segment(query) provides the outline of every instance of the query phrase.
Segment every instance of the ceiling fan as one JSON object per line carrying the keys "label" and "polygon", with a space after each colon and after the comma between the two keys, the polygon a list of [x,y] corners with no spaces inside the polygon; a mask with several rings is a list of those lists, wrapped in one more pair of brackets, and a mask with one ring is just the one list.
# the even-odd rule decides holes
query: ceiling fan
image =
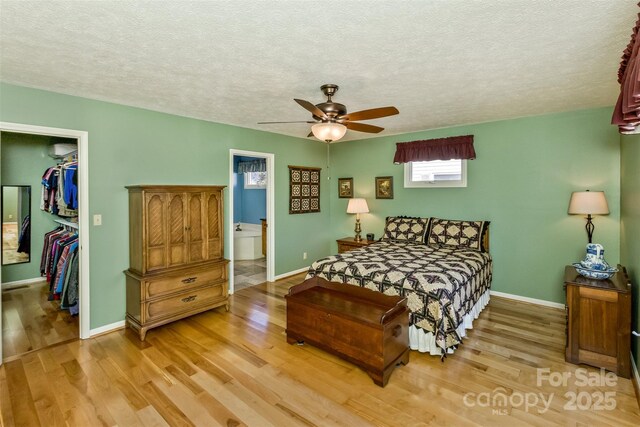
{"label": "ceiling fan", "polygon": [[339,87],[334,84],[326,84],[319,87],[327,98],[327,101],[315,105],[308,101],[300,99],[294,99],[298,104],[307,110],[312,113],[313,121],[260,122],[257,124],[298,123],[313,123],[311,131],[306,137],[314,136],[319,139],[328,143],[335,142],[342,138],[348,129],[359,132],[376,133],[381,132],[384,128],[377,126],[361,123],[357,121],[375,119],[399,114],[398,109],[392,106],[363,110],[351,113],[347,113],[346,105],[332,101],[332,96],[334,96]]}

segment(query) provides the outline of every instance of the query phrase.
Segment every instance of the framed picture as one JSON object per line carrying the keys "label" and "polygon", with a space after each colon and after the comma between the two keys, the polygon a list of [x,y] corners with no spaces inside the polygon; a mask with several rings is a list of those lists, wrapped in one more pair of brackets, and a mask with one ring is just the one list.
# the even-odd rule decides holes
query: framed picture
{"label": "framed picture", "polygon": [[338,178],[338,184],[339,188],[338,190],[339,198],[353,198],[353,178]]}
{"label": "framed picture", "polygon": [[384,177],[375,177],[375,193],[377,199],[393,199],[393,176],[388,176]]}

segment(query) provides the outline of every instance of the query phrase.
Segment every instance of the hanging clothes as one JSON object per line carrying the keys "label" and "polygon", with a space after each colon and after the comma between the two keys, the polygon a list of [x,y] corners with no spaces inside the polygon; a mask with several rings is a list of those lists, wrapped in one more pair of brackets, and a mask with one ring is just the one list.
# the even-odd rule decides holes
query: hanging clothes
{"label": "hanging clothes", "polygon": [[76,249],[71,255],[64,278],[63,288],[63,296],[61,300],[61,308],[66,309],[68,308],[72,315],[77,315],[79,312],[79,254]]}
{"label": "hanging clothes", "polygon": [[[71,314],[78,314],[79,310],[78,298],[79,294],[79,249],[77,229],[68,230],[61,226],[44,235],[43,249],[41,257],[40,268],[41,275],[46,277],[49,287],[49,300],[60,300],[60,308],[69,310]],[[42,176],[40,209],[61,217],[78,217],[78,164],[75,156],[66,161],[46,169]]]}
{"label": "hanging clothes", "polygon": [[69,209],[74,210],[78,210],[78,197],[77,174],[77,162],[72,163],[66,165],[68,166],[63,166],[64,187],[63,196],[63,200]]}
{"label": "hanging clothes", "polygon": [[60,164],[49,168],[43,173],[42,180],[41,198],[40,209],[62,217],[74,217],[78,215],[78,210],[77,161]]}
{"label": "hanging clothes", "polygon": [[49,286],[49,300],[61,300],[61,308],[69,310],[71,314],[79,314],[78,303],[79,287],[78,271],[79,255],[78,251],[79,245],[78,235],[76,231],[68,231],[61,226],[50,232],[45,234],[40,267],[42,276],[46,276]]}
{"label": "hanging clothes", "polygon": [[49,244],[51,236],[55,235],[63,231],[65,229],[61,226],[45,234],[44,238],[44,242],[43,249],[41,256],[40,271],[41,276],[45,274],[47,262],[49,251]]}

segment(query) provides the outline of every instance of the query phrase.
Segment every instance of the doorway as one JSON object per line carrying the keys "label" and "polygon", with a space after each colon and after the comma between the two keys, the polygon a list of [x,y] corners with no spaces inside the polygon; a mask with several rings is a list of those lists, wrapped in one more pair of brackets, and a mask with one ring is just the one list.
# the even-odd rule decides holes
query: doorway
{"label": "doorway", "polygon": [[[76,180],[77,184],[78,218],[77,222],[60,227],[70,229],[77,227],[78,261],[78,302],[76,307],[78,311],[77,322],[79,326],[76,330],[74,339],[81,338],[81,339],[90,338],[89,269],[88,212],[88,132],[81,131],[46,127],[4,122],[0,122],[0,132],[28,136],[62,138],[77,142],[77,161]],[[37,282],[39,278],[33,278],[25,280],[11,280],[11,276],[3,277],[0,271],[0,282],[13,281],[7,288],[11,288],[13,302],[25,298],[32,298],[40,292]],[[30,254],[32,264],[36,261],[39,265],[41,253]],[[40,196],[40,187],[33,184],[32,189],[36,196]],[[0,365],[3,358],[3,351],[2,340],[0,340]],[[40,340],[44,347],[51,344],[49,339]],[[31,241],[41,239],[45,236],[31,235]],[[32,214],[39,210],[38,204],[31,207]],[[2,316],[0,316],[0,330],[5,330],[2,324]],[[0,298],[0,313],[3,313],[2,301]],[[2,181],[3,185],[12,183]],[[59,224],[65,221],[55,221]],[[57,338],[51,338],[56,342]],[[55,165],[55,160],[51,160]],[[64,338],[60,337],[64,343]]]}
{"label": "doorway", "polygon": [[274,178],[274,154],[230,149],[229,202],[229,224],[228,228],[230,269],[229,280],[230,292],[268,281],[274,280]]}

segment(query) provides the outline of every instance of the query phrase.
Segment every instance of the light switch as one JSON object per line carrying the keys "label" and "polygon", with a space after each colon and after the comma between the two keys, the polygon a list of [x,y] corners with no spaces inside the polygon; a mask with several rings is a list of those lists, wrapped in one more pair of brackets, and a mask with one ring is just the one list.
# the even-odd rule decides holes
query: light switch
{"label": "light switch", "polygon": [[102,224],[102,218],[101,214],[94,214],[93,217],[93,225],[96,226],[101,226]]}

